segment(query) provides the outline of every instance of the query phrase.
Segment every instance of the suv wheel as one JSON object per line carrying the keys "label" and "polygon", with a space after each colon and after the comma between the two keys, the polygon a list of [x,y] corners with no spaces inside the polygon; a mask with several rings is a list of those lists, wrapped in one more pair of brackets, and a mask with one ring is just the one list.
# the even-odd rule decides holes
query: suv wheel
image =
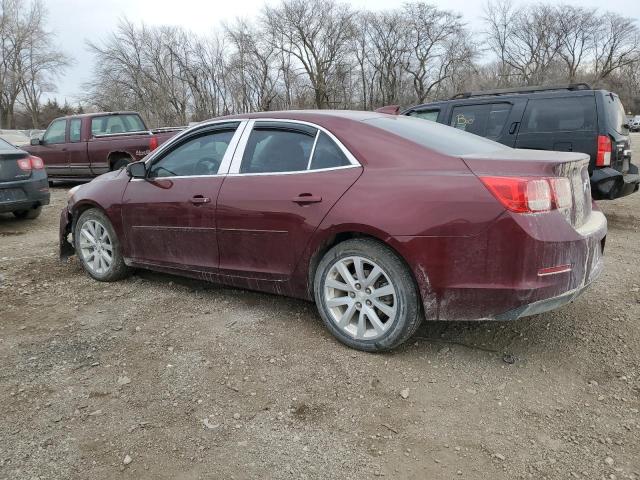
{"label": "suv wheel", "polygon": [[82,213],[76,224],[74,232],[74,242],[76,253],[85,271],[96,280],[106,282],[119,280],[129,275],[131,271],[124,262],[119,241],[110,221],[102,211],[95,209],[90,209]]}
{"label": "suv wheel", "polygon": [[398,255],[382,243],[369,239],[353,239],[339,244],[326,253],[316,271],[314,282],[314,295],[319,312],[326,326],[336,338],[350,347],[369,352],[390,350],[408,340],[416,331],[422,320],[418,291],[410,270]]}

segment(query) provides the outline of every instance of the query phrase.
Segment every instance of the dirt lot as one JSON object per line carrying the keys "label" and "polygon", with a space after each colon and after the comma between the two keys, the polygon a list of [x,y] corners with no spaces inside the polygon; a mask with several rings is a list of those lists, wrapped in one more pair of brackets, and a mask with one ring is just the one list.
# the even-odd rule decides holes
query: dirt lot
{"label": "dirt lot", "polygon": [[57,261],[57,221],[68,186],[53,188],[53,201],[38,220],[21,222],[0,215],[0,479],[158,479],[341,478],[489,479],[640,478],[640,193],[614,202],[600,202],[609,220],[605,272],[587,294],[560,311],[510,323],[456,323],[423,325],[414,341],[393,353],[377,355],[354,352],[333,341],[310,303],[142,272],[121,283],[99,284],[84,275],[75,259],[64,265]]}

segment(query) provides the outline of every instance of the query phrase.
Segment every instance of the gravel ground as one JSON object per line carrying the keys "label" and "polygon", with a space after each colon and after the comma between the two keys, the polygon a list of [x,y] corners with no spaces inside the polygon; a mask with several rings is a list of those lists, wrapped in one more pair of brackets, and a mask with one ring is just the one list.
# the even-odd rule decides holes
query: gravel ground
{"label": "gravel ground", "polygon": [[603,275],[582,298],[555,312],[508,323],[476,322],[432,323],[423,325],[413,341],[392,353],[375,355],[349,350],[330,337],[311,303],[144,272],[116,284],[102,284],[87,278],[74,258],[64,265],[57,260],[57,217],[65,201],[67,185],[52,189],[52,203],[38,220],[19,222],[0,214],[0,478],[9,479],[238,479],[261,478],[286,479],[436,478],[499,479],[541,478],[640,479],[640,284],[638,258],[640,251],[640,194],[600,204],[610,223]]}

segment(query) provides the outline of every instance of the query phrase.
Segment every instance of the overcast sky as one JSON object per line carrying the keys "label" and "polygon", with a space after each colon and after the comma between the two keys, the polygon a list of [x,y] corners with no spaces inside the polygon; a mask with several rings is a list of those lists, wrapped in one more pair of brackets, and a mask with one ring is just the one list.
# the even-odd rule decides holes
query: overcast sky
{"label": "overcast sky", "polygon": [[[81,84],[90,78],[92,67],[92,56],[87,52],[85,40],[100,41],[115,29],[120,19],[125,17],[134,21],[144,22],[151,25],[179,25],[198,33],[207,33],[219,28],[220,22],[232,20],[238,17],[255,17],[266,0],[103,0],[99,1],[75,0],[45,0],[49,13],[49,28],[55,32],[58,45],[69,55],[75,59],[75,63],[58,82],[58,92],[54,95],[61,101],[77,102],[77,96],[82,93]],[[430,0],[432,4],[463,14],[465,20],[473,29],[480,30],[484,0]],[[622,14],[640,18],[640,0],[564,0],[565,3],[610,10]],[[400,6],[405,0],[350,0],[350,4],[355,8],[366,8],[376,10]]]}

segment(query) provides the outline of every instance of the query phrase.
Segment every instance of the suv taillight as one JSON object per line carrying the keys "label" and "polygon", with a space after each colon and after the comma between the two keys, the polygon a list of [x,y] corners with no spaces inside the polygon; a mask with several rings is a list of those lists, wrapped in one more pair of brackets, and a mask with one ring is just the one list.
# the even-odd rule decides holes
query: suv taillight
{"label": "suv taillight", "polygon": [[149,150],[151,151],[155,150],[158,146],[158,141],[157,137],[154,136],[150,138],[149,143]]}
{"label": "suv taillight", "polygon": [[489,190],[508,210],[518,213],[532,213],[549,211],[555,209],[563,209],[572,207],[573,199],[569,179],[562,177],[547,178],[507,177],[483,176],[479,178]]}
{"label": "suv taillight", "polygon": [[602,167],[606,166],[610,166],[611,162],[612,144],[611,140],[608,136],[604,135],[598,135],[597,146],[596,166]]}

